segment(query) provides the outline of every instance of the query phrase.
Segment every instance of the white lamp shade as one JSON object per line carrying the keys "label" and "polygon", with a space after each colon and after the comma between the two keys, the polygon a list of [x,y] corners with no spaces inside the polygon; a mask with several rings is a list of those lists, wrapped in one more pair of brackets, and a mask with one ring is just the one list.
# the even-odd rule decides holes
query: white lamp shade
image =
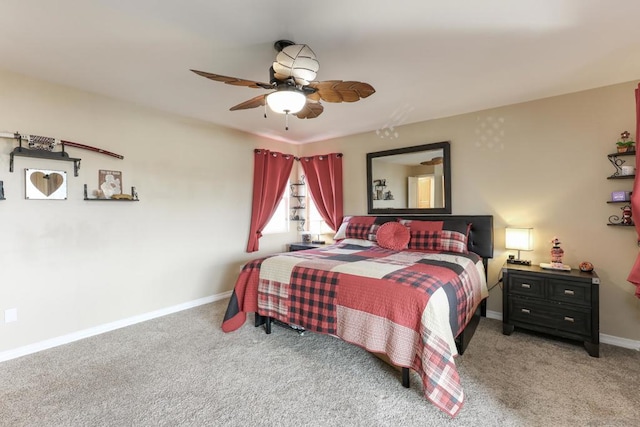
{"label": "white lamp shade", "polygon": [[319,68],[319,64],[313,51],[306,45],[299,45],[295,44],[284,47],[277,55],[273,67],[277,77],[281,79],[293,78],[298,85],[307,85],[316,78],[317,72]]}
{"label": "white lamp shade", "polygon": [[330,227],[322,220],[311,220],[309,224],[309,230],[314,234],[325,234],[334,233],[334,231],[330,229]]}
{"label": "white lamp shade", "polygon": [[533,235],[532,228],[523,228],[507,227],[505,234],[505,248],[513,250],[523,250],[528,251],[533,250]]}
{"label": "white lamp shade", "polygon": [[281,114],[294,114],[300,111],[304,106],[306,102],[306,96],[301,92],[294,89],[292,90],[279,90],[266,96],[266,101],[270,109],[275,112]]}

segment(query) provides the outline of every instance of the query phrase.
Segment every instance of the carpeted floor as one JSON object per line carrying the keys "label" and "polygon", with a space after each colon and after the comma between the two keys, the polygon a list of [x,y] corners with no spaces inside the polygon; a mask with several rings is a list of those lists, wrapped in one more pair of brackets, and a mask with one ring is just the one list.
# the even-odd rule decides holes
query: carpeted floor
{"label": "carpeted floor", "polygon": [[463,410],[452,420],[424,398],[420,379],[413,372],[411,389],[402,388],[398,372],[364,350],[331,337],[308,333],[303,336],[278,326],[269,337],[249,321],[239,330],[225,335],[219,328],[227,304],[224,300],[157,319],[0,364],[0,426],[430,426],[640,426],[640,352],[601,344],[601,358],[591,358],[580,345],[518,331],[504,337],[499,320],[483,319],[466,353],[456,360],[467,398]]}

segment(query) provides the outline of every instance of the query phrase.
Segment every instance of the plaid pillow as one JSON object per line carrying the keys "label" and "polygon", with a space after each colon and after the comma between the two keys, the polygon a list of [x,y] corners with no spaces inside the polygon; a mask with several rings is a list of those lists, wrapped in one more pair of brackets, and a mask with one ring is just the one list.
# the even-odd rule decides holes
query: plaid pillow
{"label": "plaid pillow", "polygon": [[468,253],[468,235],[470,230],[471,224],[464,221],[453,220],[435,221],[405,220],[399,220],[399,222],[410,228],[410,234],[409,249],[428,251],[463,253],[464,254]]}
{"label": "plaid pillow", "polygon": [[347,226],[345,233],[347,238],[359,239],[377,241],[376,234],[379,225],[375,224],[376,217],[356,216],[357,217],[352,217]]}
{"label": "plaid pillow", "polygon": [[333,239],[336,240],[341,240],[346,238],[367,240],[377,242],[376,233],[380,226],[385,223],[391,221],[395,221],[395,219],[391,218],[371,216],[345,216],[342,223]]}

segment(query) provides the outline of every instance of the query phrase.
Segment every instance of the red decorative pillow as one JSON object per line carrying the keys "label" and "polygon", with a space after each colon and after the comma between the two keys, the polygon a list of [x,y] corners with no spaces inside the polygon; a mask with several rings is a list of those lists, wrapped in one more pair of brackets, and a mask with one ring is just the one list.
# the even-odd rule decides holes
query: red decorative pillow
{"label": "red decorative pillow", "polygon": [[376,240],[376,233],[381,224],[381,220],[380,217],[370,216],[345,216],[341,225],[335,235],[334,240],[338,241],[346,238],[351,239],[369,240],[375,242]]}
{"label": "red decorative pillow", "polygon": [[376,232],[376,236],[378,245],[384,248],[394,250],[407,249],[410,238],[410,233],[408,228],[399,222],[388,222],[381,225]]}
{"label": "red decorative pillow", "polygon": [[410,237],[409,249],[428,251],[440,251],[460,253],[464,254],[468,253],[468,237],[471,224],[464,221],[456,220],[432,221],[410,220],[399,220],[400,223],[410,228]]}

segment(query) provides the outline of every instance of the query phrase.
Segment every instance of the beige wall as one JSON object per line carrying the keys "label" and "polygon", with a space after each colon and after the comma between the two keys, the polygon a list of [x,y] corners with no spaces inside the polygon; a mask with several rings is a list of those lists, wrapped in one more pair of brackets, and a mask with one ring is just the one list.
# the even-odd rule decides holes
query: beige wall
{"label": "beige wall", "polygon": [[[398,139],[382,139],[374,132],[302,146],[304,155],[335,151],[344,152],[345,214],[366,214],[366,153],[385,149],[451,140],[452,164],[453,214],[494,214],[495,238],[495,256],[490,265],[490,282],[494,284],[508,254],[504,249],[504,227],[510,225],[534,227],[535,248],[534,252],[523,252],[523,257],[537,263],[549,261],[550,240],[556,235],[562,240],[566,262],[575,268],[582,260],[593,262],[602,281],[600,296],[601,333],[640,341],[640,301],[633,296],[634,288],[625,280],[638,252],[635,233],[632,228],[606,226],[610,215],[620,213],[619,206],[606,204],[612,190],[630,189],[632,182],[606,180],[614,171],[606,155],[615,151],[615,143],[621,131],[628,130],[635,134],[634,82],[613,86],[531,102],[398,127]],[[491,292],[489,310],[501,311],[501,295],[498,287]]]}
{"label": "beige wall", "polygon": [[[567,263],[574,265],[583,260],[593,261],[601,278],[601,332],[640,341],[640,305],[625,277],[637,253],[633,230],[606,226],[607,218],[618,209],[605,203],[611,191],[621,189],[619,183],[604,179],[613,172],[606,158],[621,130],[634,130],[633,82],[555,98],[399,127],[399,139],[382,139],[371,133],[302,146],[289,145],[0,71],[0,130],[53,136],[107,149],[125,156],[124,161],[78,149],[69,149],[73,156],[83,158],[79,177],[73,177],[72,163],[16,157],[15,172],[9,174],[9,155],[16,142],[0,139],[0,180],[4,181],[7,200],[0,202],[0,315],[8,308],[18,308],[18,322],[4,324],[0,316],[0,353],[111,322],[232,290],[239,267],[249,259],[286,249],[286,243],[297,240],[294,223],[290,233],[261,238],[261,252],[245,253],[250,217],[253,149],[259,147],[301,154],[344,152],[345,213],[366,214],[365,153],[384,149],[450,140],[453,164],[453,214],[494,214],[496,253],[490,267],[490,280],[494,282],[507,255],[503,250],[505,225],[529,225],[535,227],[536,249],[528,256],[536,263],[548,261],[549,240],[556,234],[562,239]],[[24,200],[24,171],[26,167],[68,171],[69,197],[65,202]],[[135,203],[83,202],[82,186],[97,187],[97,169],[123,170],[124,187],[136,186],[142,201]],[[500,294],[496,287],[490,298],[490,309],[500,311]]]}
{"label": "beige wall", "polygon": [[[241,264],[248,259],[286,249],[286,243],[296,240],[296,234],[264,236],[261,240],[261,251],[253,254],[245,253],[251,209],[253,149],[259,147],[296,153],[297,147],[156,111],[0,71],[0,130],[58,137],[101,148],[124,155],[122,160],[84,150],[69,148],[70,156],[82,158],[79,176],[74,178],[72,163],[16,157],[14,173],[9,173],[9,154],[18,143],[0,138],[0,180],[4,181],[6,199],[0,205],[0,352],[228,291],[232,288]],[[66,201],[24,200],[24,171],[26,167],[68,171],[68,197]],[[97,188],[98,169],[122,170],[125,189],[136,186],[141,202],[130,203],[83,201],[83,183],[91,189]],[[18,322],[4,324],[4,310],[18,307]]]}

